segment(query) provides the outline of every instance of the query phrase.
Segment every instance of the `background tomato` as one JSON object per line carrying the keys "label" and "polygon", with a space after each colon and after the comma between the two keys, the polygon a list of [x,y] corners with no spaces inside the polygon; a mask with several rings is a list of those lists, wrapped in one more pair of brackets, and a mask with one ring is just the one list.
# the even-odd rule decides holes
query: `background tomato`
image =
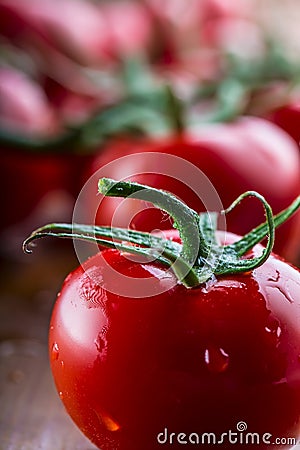
{"label": "background tomato", "polygon": [[[186,133],[182,136],[150,141],[125,141],[114,143],[96,158],[88,172],[86,179],[100,169],[101,175],[115,179],[128,178],[134,181],[167,190],[177,195],[199,213],[204,209],[201,199],[185,184],[165,174],[173,172],[179,173],[183,171],[182,160],[164,159],[160,155],[166,154],[183,158],[193,164],[209,178],[219,195],[224,208],[228,207],[237,196],[248,190],[255,190],[264,195],[276,213],[288,206],[300,192],[300,161],[298,149],[290,137],[276,126],[263,119],[246,117],[228,124],[207,125],[195,133]],[[88,223],[92,218],[99,225],[110,224],[113,219],[113,226],[133,226],[140,230],[151,231],[158,228],[166,229],[170,227],[170,222],[161,211],[153,208],[141,210],[141,204],[132,199],[121,200],[103,198],[101,202],[96,217],[88,217]],[[242,235],[263,221],[263,211],[255,205],[250,209],[246,202],[226,217],[228,230]],[[299,243],[299,225],[300,217],[299,213],[277,230],[275,252],[295,260]],[[96,184],[92,184],[86,191],[86,212],[96,212],[99,199],[96,195]],[[121,157],[128,154],[137,155],[129,161]],[[203,188],[199,182],[199,193]]]}
{"label": "background tomato", "polygon": [[[67,277],[55,305],[50,326],[49,347],[52,370],[58,392],[67,410],[80,429],[102,450],[133,450],[161,448],[156,436],[166,429],[170,432],[200,433],[214,432],[220,437],[221,433],[236,429],[236,424],[242,420],[246,422],[249,432],[272,434],[272,441],[277,437],[298,437],[300,417],[299,410],[300,393],[299,364],[300,344],[299,317],[299,296],[300,272],[273,255],[264,265],[246,274],[219,277],[214,282],[190,290],[175,283],[170,272],[154,263],[142,264],[129,259],[115,250],[105,250],[90,259]],[[142,281],[144,298],[132,298],[113,293],[120,282],[117,273],[121,274],[123,282],[130,289],[133,277]],[[149,297],[145,284],[150,278],[159,293]],[[259,245],[252,250],[256,256],[262,251]],[[182,448],[180,444],[174,438],[172,448]],[[274,448],[261,443],[254,448]],[[237,237],[231,234],[227,239],[231,242]],[[166,235],[178,239],[173,231]],[[237,442],[236,448],[244,448]],[[277,448],[289,448],[283,445]]]}
{"label": "background tomato", "polygon": [[267,115],[267,119],[274,123],[287,132],[296,142],[299,149],[300,139],[300,102],[296,102],[287,104],[277,108]]}

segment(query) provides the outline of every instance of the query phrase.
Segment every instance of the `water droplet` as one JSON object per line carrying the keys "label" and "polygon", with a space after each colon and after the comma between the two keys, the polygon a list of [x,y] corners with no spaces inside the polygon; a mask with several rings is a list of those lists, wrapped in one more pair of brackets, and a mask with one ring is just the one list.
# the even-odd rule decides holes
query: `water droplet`
{"label": "water droplet", "polygon": [[298,293],[300,288],[300,283],[292,279],[289,279],[285,282],[284,289],[285,287],[286,297],[289,299],[290,303],[294,303],[295,299],[298,297]]}
{"label": "water droplet", "polygon": [[100,306],[104,309],[106,304],[107,299],[107,295],[105,289],[101,286],[102,282],[102,279],[98,272],[98,268],[91,268],[83,275],[81,279],[79,293],[80,297],[84,300],[86,305],[90,308],[96,308]]}
{"label": "water droplet", "polygon": [[108,431],[110,431],[114,432],[119,430],[120,429],[120,425],[109,415],[106,413],[102,411],[100,412],[95,410],[95,412],[99,419],[102,424],[106,427]]}
{"label": "water droplet", "polygon": [[107,347],[107,339],[106,335],[108,330],[107,327],[108,326],[103,326],[102,329],[95,340],[94,341],[96,347],[98,352],[103,356],[105,353],[106,355]]}
{"label": "water droplet", "polygon": [[270,276],[268,279],[268,281],[274,282],[278,282],[280,278],[280,272],[277,270],[275,270],[275,273],[271,275]]}
{"label": "water droplet", "polygon": [[228,367],[229,363],[229,356],[223,349],[216,346],[210,345],[205,351],[204,357],[206,365],[210,371],[218,373],[224,372]]}
{"label": "water droplet", "polygon": [[265,327],[265,331],[270,334],[272,334],[278,338],[281,336],[282,330],[279,323],[277,319],[276,319],[270,315],[268,319],[267,325]]}
{"label": "water droplet", "polygon": [[60,391],[59,394],[60,399],[63,400],[64,398],[64,396],[62,391]]}
{"label": "water droplet", "polygon": [[280,286],[276,286],[276,289],[278,289],[280,293],[284,295],[285,299],[290,303],[293,303],[294,301],[294,300],[291,296],[289,291],[288,290],[283,288]]}
{"label": "water droplet", "polygon": [[206,281],[205,285],[206,286],[201,289],[203,293],[208,293],[214,286],[217,282],[217,277],[216,279],[215,275],[212,275],[210,279],[207,281]]}
{"label": "water droplet", "polygon": [[52,347],[51,356],[51,360],[53,361],[58,360],[59,356],[59,347],[57,343],[54,343]]}
{"label": "water droplet", "polygon": [[279,338],[282,332],[281,328],[278,326],[276,332],[277,337]]}
{"label": "water droplet", "polygon": [[274,334],[279,338],[281,334],[282,331],[280,327],[279,326],[274,329],[268,326],[266,326],[265,329],[268,333],[270,333]]}

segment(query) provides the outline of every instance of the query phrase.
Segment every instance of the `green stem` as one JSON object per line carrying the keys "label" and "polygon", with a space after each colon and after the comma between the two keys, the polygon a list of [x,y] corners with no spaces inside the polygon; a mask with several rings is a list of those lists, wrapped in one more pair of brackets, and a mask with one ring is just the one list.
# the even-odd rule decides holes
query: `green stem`
{"label": "green stem", "polygon": [[[242,255],[248,251],[253,248],[254,245],[264,239],[268,231],[268,224],[269,223],[265,222],[252,230],[252,231],[244,236],[239,241],[235,243],[230,246],[238,253],[236,254]],[[300,205],[300,196],[298,196],[287,208],[273,217],[274,224],[275,228],[276,228],[285,222],[299,209]]]}
{"label": "green stem", "polygon": [[[228,122],[232,121],[238,117],[244,110],[248,93],[247,91],[247,87],[243,85],[243,83],[233,77],[223,80],[216,88],[215,96],[217,104],[215,110],[205,118],[205,122],[210,123]],[[198,119],[201,121],[201,118]]]}
{"label": "green stem", "polygon": [[193,265],[199,257],[207,257],[209,252],[209,248],[202,235],[199,225],[199,218],[198,214],[177,198],[162,190],[158,190],[153,188],[136,183],[128,182],[117,182],[114,180],[106,178],[99,179],[98,191],[106,196],[119,197],[129,197],[150,202],[157,206],[171,215],[174,220],[174,226],[178,229],[182,242],[182,256],[188,263]]}
{"label": "green stem", "polygon": [[174,93],[170,86],[166,86],[165,92],[166,98],[166,109],[167,115],[170,119],[171,126],[172,130],[176,131],[179,135],[183,133],[186,128],[184,121],[184,109],[183,104],[180,100]]}
{"label": "green stem", "polygon": [[[268,203],[263,196],[254,191],[248,191],[239,196],[227,209],[222,212],[223,214],[227,214],[231,212],[241,201],[247,197],[254,197],[260,200],[265,209],[266,221],[266,225],[267,229],[263,236],[264,238],[267,233],[268,239],[267,245],[265,248],[261,256],[261,265],[268,258],[272,250],[274,245],[275,235],[275,226],[273,214],[271,207]],[[241,256],[245,254],[249,250],[248,243],[244,242],[243,238],[237,242],[240,244],[234,247],[236,252]],[[255,236],[255,229],[249,234],[253,236],[251,239],[257,243],[257,236]],[[236,251],[238,247],[239,251]],[[254,247],[252,245],[250,248]]]}
{"label": "green stem", "polygon": [[[164,191],[135,183],[127,182],[119,182],[103,177],[99,182],[99,192],[107,196],[130,197],[151,202],[171,215],[179,232],[182,244],[143,232],[126,229],[75,224],[52,224],[44,226],[36,230],[25,240],[23,247],[25,252],[30,253],[30,245],[37,239],[47,236],[52,236],[84,240],[96,243],[101,246],[139,255],[149,262],[154,260],[171,268],[179,281],[188,288],[195,287],[215,276],[238,273],[252,270],[264,263],[271,253],[274,242],[274,228],[289,218],[300,206],[300,196],[285,210],[273,217],[272,210],[264,197],[254,191],[250,191],[243,194],[228,208],[223,213],[227,214],[245,198],[252,195],[259,200],[265,209],[266,222],[253,230],[234,244],[224,245],[218,243],[215,234],[217,219],[217,213],[212,212],[198,214],[173,195]],[[261,255],[250,258],[245,257],[246,253],[255,245],[268,235],[268,242]]]}

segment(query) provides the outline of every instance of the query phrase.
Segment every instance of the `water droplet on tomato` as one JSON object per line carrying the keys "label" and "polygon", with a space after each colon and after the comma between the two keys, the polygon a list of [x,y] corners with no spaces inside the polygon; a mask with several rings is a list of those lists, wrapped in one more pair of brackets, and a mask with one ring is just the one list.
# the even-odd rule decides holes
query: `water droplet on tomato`
{"label": "water droplet on tomato", "polygon": [[96,347],[98,352],[103,356],[105,353],[106,355],[107,345],[107,336],[106,338],[107,331],[107,327],[103,325],[102,329],[95,340],[94,341]]}
{"label": "water droplet on tomato", "polygon": [[281,328],[277,319],[276,319],[270,315],[268,319],[267,325],[265,326],[265,330],[267,333],[275,335],[278,339],[279,338],[282,332]]}
{"label": "water droplet on tomato", "polygon": [[290,302],[290,303],[294,303],[294,302],[298,297],[298,293],[300,288],[300,284],[294,280],[290,279],[288,279],[285,284],[284,286],[285,288],[286,296]]}
{"label": "water droplet on tomato", "polygon": [[213,345],[208,347],[205,351],[204,357],[207,368],[211,371],[216,373],[220,373],[225,371],[228,367],[229,363],[229,356],[223,349]]}
{"label": "water droplet on tomato", "polygon": [[268,279],[268,281],[274,282],[278,282],[280,278],[280,272],[277,270],[275,270],[275,273],[270,275]]}
{"label": "water droplet on tomato", "polygon": [[54,343],[52,347],[51,356],[51,360],[53,361],[58,360],[59,356],[59,347],[57,343]]}
{"label": "water droplet on tomato", "polygon": [[120,425],[109,415],[106,413],[102,411],[100,412],[95,410],[95,412],[97,415],[101,423],[106,427],[108,431],[112,431],[113,432],[117,431],[120,429]]}
{"label": "water droplet on tomato", "polygon": [[272,282],[273,283],[269,286],[276,288],[285,298],[289,303],[294,303],[296,297],[295,297],[299,291],[300,285],[297,281],[290,279],[287,280],[283,283],[280,278],[280,274],[278,270],[276,270],[276,273],[271,276],[269,276],[268,281]]}
{"label": "water droplet on tomato", "polygon": [[278,326],[276,332],[277,337],[279,338],[282,332],[281,328]]}
{"label": "water droplet on tomato", "polygon": [[207,293],[212,289],[217,282],[217,277],[216,279],[215,275],[212,275],[210,279],[209,280],[205,282],[205,287],[202,288],[202,292]]}
{"label": "water droplet on tomato", "polygon": [[60,391],[59,394],[60,399],[63,400],[64,398],[64,396],[62,391]]}
{"label": "water droplet on tomato", "polygon": [[279,326],[275,329],[269,328],[271,327],[266,326],[265,329],[268,333],[271,333],[277,336],[277,338],[279,338],[282,332],[281,328]]}
{"label": "water droplet on tomato", "polygon": [[104,311],[107,299],[107,294],[105,290],[101,285],[102,283],[102,277],[98,274],[98,270],[94,268],[90,268],[83,276],[80,282],[79,295],[83,299],[85,303],[88,308],[94,308],[101,307]]}

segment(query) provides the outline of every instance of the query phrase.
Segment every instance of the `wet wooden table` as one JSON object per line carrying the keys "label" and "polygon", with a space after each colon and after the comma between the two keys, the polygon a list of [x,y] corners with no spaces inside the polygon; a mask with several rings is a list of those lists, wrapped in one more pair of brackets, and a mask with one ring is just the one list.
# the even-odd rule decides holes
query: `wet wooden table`
{"label": "wet wooden table", "polygon": [[0,430],[0,450],[91,450],[96,449],[80,432],[66,413],[55,390],[48,361],[47,344],[48,325],[53,304],[62,281],[69,271],[78,265],[70,246],[64,244],[64,249],[43,248],[43,244],[30,256],[15,253],[12,259],[2,255],[0,265]]}

